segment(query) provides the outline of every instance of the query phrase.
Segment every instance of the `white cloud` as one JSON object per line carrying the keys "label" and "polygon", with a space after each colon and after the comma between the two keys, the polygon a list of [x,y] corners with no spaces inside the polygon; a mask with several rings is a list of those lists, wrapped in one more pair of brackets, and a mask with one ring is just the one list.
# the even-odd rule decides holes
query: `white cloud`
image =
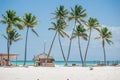
{"label": "white cloud", "polygon": [[120,27],[109,27],[109,28],[111,31],[113,35],[113,38],[112,39],[114,43],[114,47],[119,48],[120,48],[120,44],[119,46],[120,42]]}
{"label": "white cloud", "polygon": [[[111,45],[117,48],[120,48],[120,44],[119,46],[120,42],[120,26],[108,26],[102,25],[102,27],[107,27],[109,30],[110,31],[112,32],[112,38],[111,39],[114,43],[114,45]],[[95,40],[93,43],[91,40],[91,44],[95,46],[93,47],[97,47],[97,45],[101,45],[101,44],[100,40]],[[99,35],[99,33],[97,31],[93,30],[92,35],[92,39],[93,39]],[[96,44],[96,42],[97,42],[97,43]]]}

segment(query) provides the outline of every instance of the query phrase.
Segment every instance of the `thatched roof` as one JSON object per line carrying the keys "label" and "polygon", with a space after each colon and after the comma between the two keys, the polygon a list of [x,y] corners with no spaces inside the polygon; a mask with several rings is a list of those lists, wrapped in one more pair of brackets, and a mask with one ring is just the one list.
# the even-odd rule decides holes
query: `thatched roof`
{"label": "thatched roof", "polygon": [[[44,53],[40,54],[36,56],[35,55],[33,60],[46,59],[47,59],[47,58],[48,54]],[[54,60],[55,59],[51,56],[49,56],[48,59]]]}

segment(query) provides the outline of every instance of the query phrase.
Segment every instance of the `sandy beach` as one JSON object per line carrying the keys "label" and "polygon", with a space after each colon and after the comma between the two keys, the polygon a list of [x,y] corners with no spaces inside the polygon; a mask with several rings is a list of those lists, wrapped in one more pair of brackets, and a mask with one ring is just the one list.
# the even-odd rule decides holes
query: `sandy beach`
{"label": "sandy beach", "polygon": [[91,71],[89,67],[37,67],[29,66],[28,68],[24,67],[0,67],[0,80],[68,80],[66,79],[73,80],[120,80],[120,67],[114,67],[110,66],[104,67],[93,67],[93,71],[92,69]]}

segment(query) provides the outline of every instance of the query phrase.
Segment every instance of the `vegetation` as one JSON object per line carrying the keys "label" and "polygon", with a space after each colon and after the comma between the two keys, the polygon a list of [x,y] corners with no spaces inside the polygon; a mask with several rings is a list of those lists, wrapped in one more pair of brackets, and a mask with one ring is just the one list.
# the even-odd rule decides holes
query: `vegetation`
{"label": "vegetation", "polygon": [[73,38],[77,37],[78,39],[79,51],[82,64],[83,67],[84,65],[84,63],[81,49],[80,41],[80,37],[84,39],[85,40],[87,40],[87,36],[88,37],[86,33],[85,34],[86,30],[82,25],[81,23],[80,25],[78,25],[74,31],[72,38]]}
{"label": "vegetation", "polygon": [[[15,29],[13,29],[6,35],[8,36],[3,35],[3,36],[7,41],[7,47],[10,53],[10,48],[13,42],[16,42],[20,40],[21,38],[20,39],[20,34],[18,33],[17,32]],[[8,57],[8,59],[9,59],[9,58]]]}
{"label": "vegetation", "polygon": [[[71,36],[72,37],[72,36],[77,25],[78,24],[82,25],[82,22],[85,22],[84,19],[87,15],[86,11],[85,13],[86,10],[82,8],[82,6],[77,5],[73,8],[75,9],[71,8],[70,16],[68,18],[69,21],[74,20],[74,25],[73,30]],[[71,37],[70,39],[69,46],[68,50],[67,61],[68,62],[69,57],[71,48],[72,40],[72,39]],[[68,65],[67,63],[65,64]]]}
{"label": "vegetation", "polygon": [[[56,9],[55,13],[53,13],[55,16],[54,20],[55,19],[56,19],[56,23],[52,22],[53,26],[53,28],[49,28],[49,30],[56,30],[56,32],[51,45],[50,49],[48,53],[48,56],[50,55],[53,44],[57,34],[58,34],[58,38],[61,50],[63,58],[66,64],[66,59],[64,53],[61,42],[61,35],[64,39],[65,36],[69,37],[69,35],[65,32],[64,31],[64,30],[67,26],[65,19],[66,18],[68,13],[67,9],[64,9],[64,6],[61,5],[58,9],[57,7],[57,11]],[[47,58],[48,58],[49,57],[47,57]]]}
{"label": "vegetation", "polygon": [[1,23],[6,24],[7,24],[6,32],[7,36],[7,50],[8,56],[8,60],[9,62],[9,58],[10,50],[9,51],[10,47],[9,48],[10,45],[10,38],[9,40],[10,36],[8,35],[12,33],[10,33],[12,30],[12,26],[14,26],[20,29],[23,29],[23,26],[20,24],[21,20],[19,16],[17,16],[15,11],[8,10],[7,12],[6,10],[6,15],[2,15],[3,19],[2,18]]}
{"label": "vegetation", "polygon": [[26,61],[27,53],[27,45],[28,37],[29,29],[33,30],[31,31],[33,32],[38,36],[37,32],[32,28],[35,28],[38,23],[38,21],[36,21],[36,17],[34,15],[33,17],[31,13],[26,13],[24,17],[23,18],[23,22],[27,29],[26,34],[25,46],[25,50],[24,63],[24,67],[26,65]]}
{"label": "vegetation", "polygon": [[85,66],[87,54],[90,42],[91,38],[91,34],[93,29],[97,29],[99,26],[98,20],[95,18],[91,18],[91,16],[86,24],[89,31],[89,36],[86,50],[84,58],[84,64]]}
{"label": "vegetation", "polygon": [[106,66],[106,55],[105,46],[105,42],[106,42],[110,45],[114,43],[109,39],[112,38],[112,34],[110,31],[109,32],[107,27],[102,27],[104,28],[97,29],[99,33],[99,37],[96,37],[96,39],[100,39],[101,37],[102,41],[102,44],[104,56],[104,63]]}
{"label": "vegetation", "polygon": [[[95,38],[98,39],[102,38],[102,44],[104,56],[104,64],[106,64],[106,52],[105,45],[106,41],[110,46],[113,42],[109,39],[112,38],[112,33],[107,29],[109,28],[104,27],[100,27],[99,21],[95,18],[91,18],[91,16],[88,20],[87,17],[86,9],[83,9],[83,7],[79,5],[74,5],[76,6],[69,11],[66,9],[65,9],[63,5],[60,5],[55,11],[55,12],[51,14],[54,14],[54,17],[51,19],[54,19],[54,22],[52,22],[53,27],[49,28],[49,30],[54,30],[55,32],[50,48],[48,52],[48,54],[47,59],[49,55],[50,56],[53,45],[56,38],[57,36],[59,43],[61,52],[66,66],[68,65],[68,62],[71,51],[72,41],[73,39],[77,38],[78,43],[77,43],[79,47],[78,46],[80,57],[82,64],[83,67],[86,63],[88,53],[90,42],[92,42],[91,38],[93,30],[97,30],[99,33],[99,37]],[[25,46],[24,61],[24,65],[26,65],[27,52],[28,36],[30,28],[37,36],[39,36],[35,30],[34,29],[38,23],[38,21],[36,19],[37,17],[33,15],[31,14],[33,13],[27,13],[22,17],[17,16],[15,11],[9,10],[8,10],[5,12],[7,13],[2,15],[3,19],[0,20],[0,23],[6,24],[7,25],[6,30],[6,35],[7,36],[3,35],[4,37],[7,41],[7,46],[8,60],[9,62],[10,47],[12,44],[12,42],[15,42],[21,39],[20,36],[20,34],[16,31],[24,29],[25,26],[26,30]],[[65,38],[63,37],[69,37],[68,52],[66,57],[65,55],[62,44],[61,38]],[[67,18],[68,20],[68,21],[72,21],[71,23],[74,25],[72,31],[70,35],[67,34],[65,30],[68,26],[71,27],[68,25]],[[85,54],[82,53],[81,38],[83,38],[83,40],[87,40],[85,52]]]}

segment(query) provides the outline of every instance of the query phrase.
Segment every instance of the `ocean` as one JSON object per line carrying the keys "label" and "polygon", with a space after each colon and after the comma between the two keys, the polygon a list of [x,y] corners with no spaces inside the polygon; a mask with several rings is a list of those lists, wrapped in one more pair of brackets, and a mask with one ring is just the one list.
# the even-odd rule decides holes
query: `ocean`
{"label": "ocean", "polygon": [[[86,61],[86,65],[88,66],[92,66],[98,63],[101,64],[104,62],[102,61]],[[72,64],[76,64],[77,66],[81,66],[81,61],[68,61],[68,66],[72,66]],[[63,61],[55,61],[55,65],[60,66],[64,66],[65,64],[65,62]],[[120,64],[120,61],[107,61],[108,66],[109,65],[116,64]],[[34,65],[34,61],[30,60],[28,60],[27,62],[26,60],[26,65]],[[17,63],[17,65],[23,65],[24,63],[24,61],[22,60],[18,60]],[[11,61],[10,60],[11,64],[16,64],[16,61]]]}

